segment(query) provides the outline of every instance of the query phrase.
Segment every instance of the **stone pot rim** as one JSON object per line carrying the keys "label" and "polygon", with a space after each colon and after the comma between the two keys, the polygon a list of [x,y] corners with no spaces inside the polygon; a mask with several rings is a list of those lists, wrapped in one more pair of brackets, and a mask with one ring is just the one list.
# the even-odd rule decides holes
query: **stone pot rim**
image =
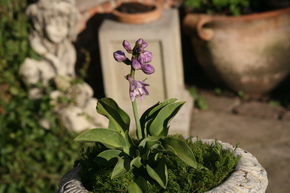
{"label": "stone pot rim", "polygon": [[[217,141],[222,145],[223,149],[230,150],[235,150],[235,155],[240,155],[241,157],[235,169],[229,177],[222,183],[218,186],[204,193],[226,193],[230,192],[241,193],[255,192],[256,193],[265,193],[268,185],[267,173],[266,171],[252,154],[240,148],[237,148],[228,143],[213,139],[201,139],[202,143],[212,144]],[[80,166],[77,166],[63,176],[60,182],[59,187],[57,193],[74,193],[75,191],[79,193],[90,193],[83,186],[78,175],[79,169],[80,171]],[[193,142],[199,139],[197,138],[192,138]]]}
{"label": "stone pot rim", "polygon": [[[112,11],[112,15],[114,15],[117,20],[124,23],[135,24],[142,24],[151,22],[157,20],[161,17],[163,10],[163,4],[164,0],[158,0],[154,1],[147,1],[141,2],[137,1],[127,2],[122,2],[118,3]],[[128,13],[124,13],[117,10],[116,8],[122,4],[123,3],[141,3],[145,5],[154,5],[155,7],[155,9],[151,11],[143,13],[132,13],[134,14]]]}

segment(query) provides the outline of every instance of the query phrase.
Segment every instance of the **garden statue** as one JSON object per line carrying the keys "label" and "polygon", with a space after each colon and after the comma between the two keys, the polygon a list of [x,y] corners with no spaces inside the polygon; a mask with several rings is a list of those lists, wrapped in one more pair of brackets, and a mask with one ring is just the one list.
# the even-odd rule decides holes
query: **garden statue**
{"label": "garden statue", "polygon": [[[57,76],[75,76],[75,69],[74,69],[76,58],[76,52],[71,42],[75,39],[76,35],[75,27],[77,23],[79,14],[74,5],[74,1],[60,0],[47,1],[45,0],[40,0],[39,2],[28,7],[27,12],[33,23],[33,29],[30,35],[30,43],[32,47],[39,55],[43,57],[43,61],[37,61],[40,65],[33,65],[30,58],[25,61],[20,70],[21,75],[24,77],[24,81],[29,84],[33,84],[37,80],[31,81],[29,70],[30,72],[34,67],[33,71],[37,71],[39,75],[37,76],[38,80],[45,84],[51,79]],[[47,72],[50,76],[44,76]]]}
{"label": "garden statue", "polygon": [[[32,27],[33,29],[30,34],[30,43],[35,52],[39,54],[42,58],[41,60],[37,60],[29,58],[26,59],[20,68],[20,74],[23,78],[23,80],[30,88],[30,97],[33,99],[39,98],[42,94],[42,90],[35,85],[40,83],[47,87],[49,82],[53,82],[58,89],[50,94],[55,105],[55,110],[59,115],[64,126],[73,130],[79,131],[91,127],[97,123],[96,120],[88,119],[90,112],[95,116],[94,109],[87,108],[93,103],[96,103],[97,100],[93,98],[93,92],[90,86],[86,83],[73,83],[76,77],[75,76],[76,51],[72,43],[75,39],[77,34],[77,28],[79,13],[75,6],[74,0],[53,0],[49,1],[45,0],[39,0],[38,2],[29,6],[27,12],[32,22]],[[58,97],[65,97],[72,103],[64,105],[58,102]],[[78,93],[78,98],[73,94]]]}

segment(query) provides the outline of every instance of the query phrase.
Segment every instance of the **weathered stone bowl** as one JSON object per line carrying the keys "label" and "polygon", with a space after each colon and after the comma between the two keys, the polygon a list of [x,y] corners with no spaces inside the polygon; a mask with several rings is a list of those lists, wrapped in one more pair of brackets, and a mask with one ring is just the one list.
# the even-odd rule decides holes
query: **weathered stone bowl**
{"label": "weathered stone bowl", "polygon": [[[236,148],[235,153],[237,155],[242,156],[236,167],[234,172],[228,177],[228,179],[218,186],[205,193],[265,193],[268,185],[267,173],[266,171],[252,154],[240,148]],[[64,176],[61,180],[57,193],[89,193],[89,191],[84,188],[78,176],[78,173],[80,169],[80,165],[64,175]],[[235,149],[232,145],[219,141],[217,142],[222,143],[223,149],[233,150]],[[203,139],[203,143],[212,144],[216,141],[212,139]],[[194,142],[197,139],[193,139]]]}

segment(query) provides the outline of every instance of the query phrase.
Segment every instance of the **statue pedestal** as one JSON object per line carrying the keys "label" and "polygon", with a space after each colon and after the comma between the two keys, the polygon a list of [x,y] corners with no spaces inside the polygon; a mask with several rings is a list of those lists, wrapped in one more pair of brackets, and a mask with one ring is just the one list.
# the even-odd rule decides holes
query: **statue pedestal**
{"label": "statue pedestal", "polygon": [[[136,76],[137,80],[149,79],[145,81],[150,84],[149,89],[149,96],[145,96],[143,100],[138,102],[139,114],[141,115],[146,109],[159,101],[162,101],[168,98],[176,98],[180,101],[186,101],[186,104],[182,107],[180,111],[171,122],[170,133],[179,133],[185,135],[189,134],[191,112],[193,105],[192,99],[189,95],[184,86],[183,69],[179,25],[178,12],[175,8],[163,11],[163,16],[157,21],[146,24],[126,24],[111,20],[105,20],[100,29],[99,36],[101,59],[104,82],[105,93],[107,97],[114,98],[122,108],[132,115],[131,105],[129,97],[129,92],[128,81],[123,77],[130,72],[130,67],[122,63],[116,62],[113,57],[113,52],[117,50],[121,50],[125,51],[122,46],[122,40],[128,40],[134,46],[136,40],[142,38],[150,45],[145,49],[153,52],[153,59],[151,63],[155,68],[155,73],[149,76],[137,71]],[[134,126],[134,122],[132,119],[131,126]]]}

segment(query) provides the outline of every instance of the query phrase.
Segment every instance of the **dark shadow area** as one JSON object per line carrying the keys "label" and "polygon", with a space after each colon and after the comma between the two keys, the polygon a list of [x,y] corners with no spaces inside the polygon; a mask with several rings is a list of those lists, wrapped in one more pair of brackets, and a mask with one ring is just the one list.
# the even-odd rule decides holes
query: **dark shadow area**
{"label": "dark shadow area", "polygon": [[185,32],[183,25],[183,20],[186,14],[186,12],[182,6],[179,10],[180,28],[181,36],[182,54],[184,73],[185,84],[190,87],[191,86],[195,86],[202,89],[211,90],[218,87],[221,88],[221,86],[217,85],[210,80],[201,67],[198,63],[195,54],[191,41],[191,37]]}
{"label": "dark shadow area", "polygon": [[279,101],[281,104],[283,106],[290,110],[290,76],[288,76],[279,86],[270,93],[270,98],[273,100]]}
{"label": "dark shadow area", "polygon": [[78,75],[82,76],[89,85],[93,88],[94,92],[94,97],[101,98],[105,96],[103,84],[102,70],[101,65],[100,53],[98,36],[98,32],[101,25],[105,18],[111,18],[111,15],[105,14],[97,14],[88,20],[85,30],[80,33],[77,38],[75,44],[77,51],[77,57],[76,70]]}

